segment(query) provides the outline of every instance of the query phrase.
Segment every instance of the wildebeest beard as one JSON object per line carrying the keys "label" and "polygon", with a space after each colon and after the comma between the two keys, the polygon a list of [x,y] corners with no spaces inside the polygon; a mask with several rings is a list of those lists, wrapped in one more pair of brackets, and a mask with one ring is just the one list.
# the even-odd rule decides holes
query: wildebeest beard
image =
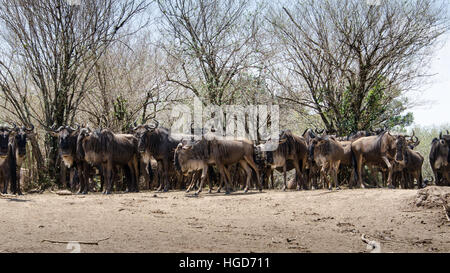
{"label": "wildebeest beard", "polygon": [[396,161],[402,161],[404,160],[405,148],[404,149],[405,143],[405,139],[403,137],[399,137],[397,140],[396,145]]}

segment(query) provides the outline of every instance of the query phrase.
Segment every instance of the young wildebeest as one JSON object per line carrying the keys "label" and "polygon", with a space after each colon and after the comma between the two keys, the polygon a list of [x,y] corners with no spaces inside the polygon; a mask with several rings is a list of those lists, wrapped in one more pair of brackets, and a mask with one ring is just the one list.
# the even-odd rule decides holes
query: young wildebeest
{"label": "young wildebeest", "polygon": [[173,161],[175,149],[182,139],[187,137],[184,135],[171,135],[166,128],[159,127],[159,122],[155,120],[155,125],[141,125],[134,128],[133,130],[138,139],[138,150],[141,155],[142,160],[147,164],[151,159],[153,157],[161,168],[162,182],[157,190],[167,192],[169,189],[169,171],[174,168]]}
{"label": "young wildebeest", "polygon": [[449,165],[450,157],[450,135],[443,135],[441,131],[439,138],[433,139],[430,153],[429,158],[432,169],[435,177],[435,181],[436,185],[441,186],[445,185],[446,183],[450,183],[450,163]]}
{"label": "young wildebeest", "polygon": [[[80,184],[80,188],[78,194],[87,194],[89,190],[89,179],[92,172],[92,168],[90,164],[82,157],[77,153],[77,141],[80,130],[79,125],[76,129],[69,126],[60,126],[57,130],[51,131],[51,135],[58,138],[58,145],[60,150],[60,154],[63,161],[66,167],[70,169],[72,168],[76,168]],[[73,181],[70,181],[71,186],[73,186]]]}
{"label": "young wildebeest", "polygon": [[394,161],[404,166],[405,165],[404,156],[406,145],[406,137],[401,135],[395,136],[384,130],[380,135],[376,136],[363,137],[357,140],[352,143],[352,159],[354,167],[354,171],[357,176],[358,184],[361,188],[365,188],[362,179],[362,169],[364,164],[368,164],[380,166],[386,166],[388,170],[388,187],[393,188],[392,182],[393,166]]}
{"label": "young wildebeest", "polygon": [[[7,193],[8,182],[12,193],[21,195],[22,193],[20,187],[20,172],[21,166],[26,155],[26,148],[27,134],[31,134],[34,129],[34,125],[30,128],[22,127],[17,127],[14,123],[14,128],[10,128],[5,126],[0,127],[0,177],[4,182],[3,193]],[[18,167],[19,172],[16,171]]]}
{"label": "young wildebeest", "polygon": [[104,194],[110,194],[112,190],[115,168],[118,165],[129,168],[131,178],[128,187],[128,191],[133,192],[138,192],[138,186],[139,170],[138,161],[137,144],[138,140],[132,135],[124,134],[113,134],[110,130],[106,129],[90,132],[89,129],[83,128],[80,132],[77,141],[77,152],[80,158],[83,158],[92,165],[96,165],[100,164],[106,183]]}
{"label": "young wildebeest", "polygon": [[[258,159],[259,168],[264,170],[266,166],[270,166],[271,170],[278,169],[276,170],[282,171],[284,179],[283,190],[287,190],[286,174],[288,170],[288,162],[292,164],[296,171],[296,176],[295,181],[297,184],[297,189],[300,189],[301,187],[306,188],[303,174],[306,168],[308,152],[307,144],[304,138],[294,135],[289,129],[281,132],[279,138],[278,145],[274,145],[274,143],[270,141],[266,143],[256,146],[256,152]],[[267,172],[263,172],[262,180]],[[276,148],[272,150],[271,146]]]}
{"label": "young wildebeest", "polygon": [[[226,194],[229,194],[231,180],[231,176],[229,172],[228,167],[234,164],[239,163],[241,167],[245,170],[247,177],[246,186],[243,192],[248,192],[252,173],[251,167],[256,173],[259,182],[260,181],[258,169],[253,159],[253,144],[247,140],[236,140],[220,139],[214,137],[206,139],[206,138],[183,145],[183,144],[178,145],[174,155],[174,161],[177,169],[185,175],[193,171],[202,170],[201,180],[199,188],[196,193],[197,196],[202,190],[204,182],[207,178],[208,174],[208,166],[214,164],[216,165],[220,173],[221,177],[225,182]],[[260,192],[262,190],[260,183]]]}
{"label": "young wildebeest", "polygon": [[310,157],[314,158],[314,162],[320,167],[320,180],[323,182],[327,181],[329,191],[332,190],[332,183],[328,176],[328,175],[332,176],[336,189],[340,189],[337,174],[338,176],[339,167],[341,162],[344,158],[344,154],[345,155],[343,146],[333,137],[327,136],[321,136],[321,137],[314,138],[310,147]]}

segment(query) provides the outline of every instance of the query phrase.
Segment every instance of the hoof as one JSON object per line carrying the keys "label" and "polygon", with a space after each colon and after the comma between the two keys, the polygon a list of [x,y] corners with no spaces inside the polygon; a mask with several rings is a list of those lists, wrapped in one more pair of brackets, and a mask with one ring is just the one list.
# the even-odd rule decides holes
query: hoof
{"label": "hoof", "polygon": [[395,189],[395,188],[392,184],[387,187],[390,189]]}
{"label": "hoof", "polygon": [[226,191],[225,194],[226,195],[230,195],[231,194],[230,191]]}
{"label": "hoof", "polygon": [[244,189],[244,193],[248,193],[249,190],[248,189]]}
{"label": "hoof", "polygon": [[189,190],[184,191],[187,193],[188,193],[191,191]]}
{"label": "hoof", "polygon": [[336,186],[336,190],[340,190],[342,189],[338,186],[337,188]]}

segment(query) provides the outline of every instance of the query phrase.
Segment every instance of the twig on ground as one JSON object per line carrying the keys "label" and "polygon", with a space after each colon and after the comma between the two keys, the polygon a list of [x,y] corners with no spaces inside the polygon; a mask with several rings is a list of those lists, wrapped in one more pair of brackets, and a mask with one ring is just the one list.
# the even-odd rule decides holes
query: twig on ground
{"label": "twig on ground", "polygon": [[107,238],[95,241],[65,241],[49,240],[45,239],[40,242],[58,243],[62,244],[66,244],[74,242],[81,244],[90,245],[98,245],[99,243],[100,242],[105,241],[111,238],[109,237],[107,237]]}

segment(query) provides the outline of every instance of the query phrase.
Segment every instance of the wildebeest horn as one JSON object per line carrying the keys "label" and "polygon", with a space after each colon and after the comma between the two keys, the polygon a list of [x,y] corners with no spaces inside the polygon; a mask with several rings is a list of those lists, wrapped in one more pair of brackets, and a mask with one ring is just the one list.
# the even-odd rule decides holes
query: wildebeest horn
{"label": "wildebeest horn", "polygon": [[155,119],[152,120],[155,122],[155,129],[159,127],[159,121]]}
{"label": "wildebeest horn", "polygon": [[25,128],[25,130],[30,132],[34,130],[34,128],[35,128],[33,124],[31,124],[31,128]]}
{"label": "wildebeest horn", "polygon": [[65,126],[60,126],[55,132],[57,133],[61,131],[64,127]]}
{"label": "wildebeest horn", "polygon": [[442,130],[439,135],[439,139],[442,139],[443,133],[442,135]]}
{"label": "wildebeest horn", "polygon": [[449,130],[446,130],[448,136],[449,134],[450,136]]}
{"label": "wildebeest horn", "polygon": [[319,131],[316,127],[315,132],[320,135],[321,134],[325,132],[325,129],[322,129],[322,131]]}

